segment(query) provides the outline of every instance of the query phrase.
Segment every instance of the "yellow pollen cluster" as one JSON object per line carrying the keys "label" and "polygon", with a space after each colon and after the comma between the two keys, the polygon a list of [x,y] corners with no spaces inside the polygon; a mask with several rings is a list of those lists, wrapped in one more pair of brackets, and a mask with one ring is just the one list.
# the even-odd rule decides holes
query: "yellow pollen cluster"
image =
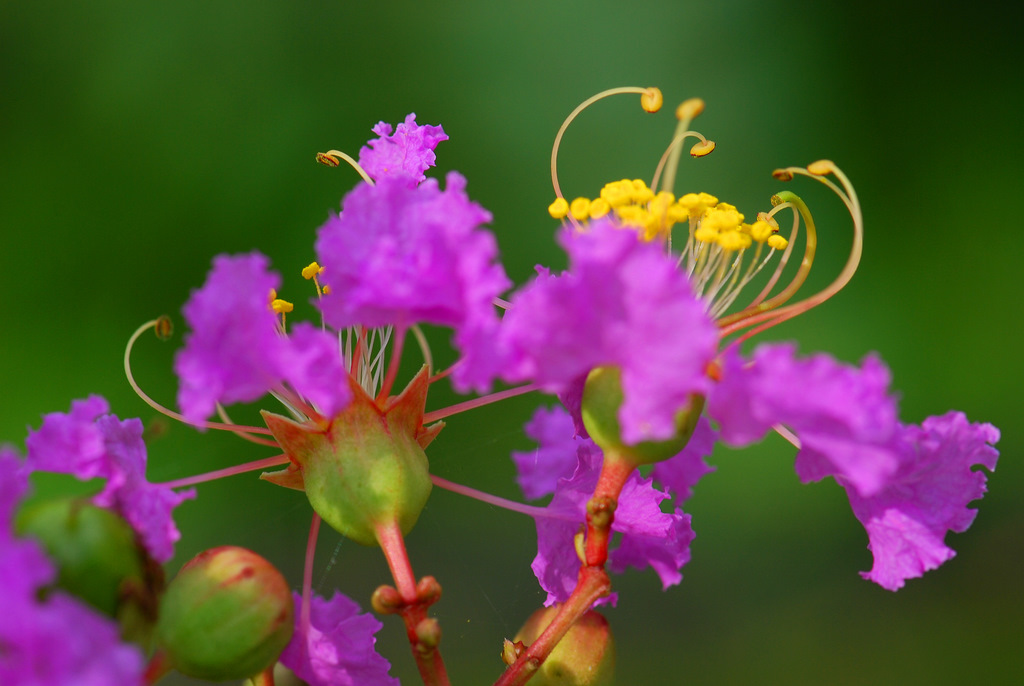
{"label": "yellow pollen cluster", "polygon": [[621,225],[638,229],[639,236],[648,241],[667,236],[675,224],[688,221],[693,229],[693,238],[700,243],[713,244],[726,251],[736,251],[746,249],[754,243],[766,243],[773,249],[786,248],[787,240],[776,233],[777,229],[766,221],[759,219],[754,224],[743,223],[744,216],[732,205],[719,202],[717,198],[706,193],[689,193],[678,198],[666,191],[655,193],[640,179],[623,179],[604,185],[598,198],[592,199],[578,197],[570,203],[563,198],[556,199],[547,209],[554,219],[564,219],[568,216],[577,222],[599,219],[613,212]]}

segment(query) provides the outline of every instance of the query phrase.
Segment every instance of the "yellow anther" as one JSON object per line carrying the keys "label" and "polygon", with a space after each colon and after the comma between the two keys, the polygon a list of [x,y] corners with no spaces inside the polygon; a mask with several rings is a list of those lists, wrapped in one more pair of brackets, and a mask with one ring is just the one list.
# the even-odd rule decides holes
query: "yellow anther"
{"label": "yellow anther", "polygon": [[812,163],[807,166],[807,170],[812,174],[821,176],[826,175],[832,172],[835,166],[832,160],[819,160]]}
{"label": "yellow anther", "polygon": [[653,113],[659,111],[663,103],[663,96],[661,91],[656,87],[649,87],[641,96],[641,105],[644,110],[649,113]]}
{"label": "yellow anther", "polygon": [[318,152],[316,155],[316,161],[321,164],[332,167],[338,167],[340,164],[340,160],[332,154]]}
{"label": "yellow anther", "polygon": [[156,321],[154,328],[155,334],[159,340],[166,341],[170,339],[173,333],[173,324],[171,318],[165,315],[161,315]]}
{"label": "yellow anther", "polygon": [[698,143],[691,147],[690,153],[692,157],[702,157],[708,155],[715,149],[716,145],[714,141],[710,140],[706,140]]}
{"label": "yellow anther", "polygon": [[565,199],[560,197],[550,204],[548,208],[548,212],[552,218],[561,220],[565,218],[568,213],[569,209],[568,203]]}
{"label": "yellow anther", "polygon": [[770,236],[774,235],[774,228],[766,221],[760,219],[750,226],[750,234],[753,239],[760,243],[765,242]]}
{"label": "yellow anther", "polygon": [[598,219],[607,215],[611,209],[610,204],[603,198],[597,198],[590,203],[590,215],[592,219]]}
{"label": "yellow anther", "polygon": [[718,243],[719,234],[718,231],[710,227],[701,225],[694,233],[694,238],[698,241],[706,243]]}
{"label": "yellow anther", "polygon": [[628,180],[624,179],[617,182],[610,182],[603,187],[601,192],[600,197],[607,201],[611,207],[618,207],[629,203],[633,188],[632,183]]}
{"label": "yellow anther", "polygon": [[649,204],[648,209],[652,214],[660,219],[666,216],[670,207],[674,205],[674,195],[666,191],[662,191],[653,197]]}
{"label": "yellow anther", "polygon": [[708,208],[715,205],[718,201],[717,198],[706,193],[702,192],[698,194],[692,193],[687,193],[679,199],[678,204],[688,211],[692,215],[700,215]]}
{"label": "yellow anther", "polygon": [[689,216],[689,210],[678,203],[674,203],[667,208],[666,215],[667,218],[670,222],[675,223],[686,221]]}
{"label": "yellow anther", "polygon": [[646,212],[641,208],[635,205],[626,205],[615,208],[616,214],[624,225],[635,226],[644,226]]}
{"label": "yellow anther", "polygon": [[325,284],[322,288],[322,290],[324,295],[328,295],[331,291],[330,286]]}
{"label": "yellow anther", "polygon": [[792,180],[794,176],[792,172],[786,169],[777,169],[772,172],[773,178],[780,181],[788,181]]}
{"label": "yellow anther", "polygon": [[271,303],[271,307],[274,312],[281,314],[293,311],[294,305],[287,301],[275,298]]}
{"label": "yellow anther", "polygon": [[590,199],[583,197],[578,197],[572,201],[569,207],[569,211],[573,218],[579,221],[587,219],[589,215],[590,205]]}
{"label": "yellow anther", "polygon": [[737,230],[744,217],[734,207],[725,203],[720,203],[718,206],[708,209],[701,221],[702,226],[706,226],[719,231]]}
{"label": "yellow anther", "polygon": [[738,231],[731,231],[719,234],[718,243],[721,248],[728,251],[737,251],[745,248],[750,245],[750,237]]}
{"label": "yellow anther", "polygon": [[769,247],[778,250],[785,249],[788,245],[788,240],[784,237],[778,234],[774,234],[767,239],[767,243]]}
{"label": "yellow anther", "polygon": [[271,288],[269,292],[268,302],[271,302],[277,299],[277,293],[276,289]]}
{"label": "yellow anther", "polygon": [[631,183],[631,194],[632,202],[639,204],[644,204],[648,202],[654,197],[654,193],[646,184],[642,179],[634,179]]}
{"label": "yellow anther", "polygon": [[314,261],[304,268],[302,270],[302,275],[304,279],[308,280],[312,279],[320,273],[321,273],[322,269],[318,263]]}
{"label": "yellow anther", "polygon": [[676,110],[676,118],[681,121],[685,119],[689,120],[694,118],[703,112],[705,107],[705,102],[700,98],[690,98],[681,103]]}

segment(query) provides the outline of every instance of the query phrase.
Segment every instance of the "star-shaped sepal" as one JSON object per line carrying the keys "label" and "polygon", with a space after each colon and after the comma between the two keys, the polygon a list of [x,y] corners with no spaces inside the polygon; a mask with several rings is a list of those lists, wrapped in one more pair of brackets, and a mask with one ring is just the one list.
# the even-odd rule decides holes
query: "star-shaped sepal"
{"label": "star-shaped sepal", "polygon": [[424,427],[423,417],[428,386],[428,372],[425,366],[398,396],[389,397],[381,406],[350,378],[353,401],[325,427],[299,423],[276,414],[263,412],[264,421],[292,462],[282,471],[262,474],[261,478],[283,486],[304,490],[313,508],[327,523],[346,536],[365,545],[377,545],[376,532],[381,525],[397,522],[403,534],[411,530],[427,500],[432,486],[424,448],[434,439],[443,427],[442,421]]}

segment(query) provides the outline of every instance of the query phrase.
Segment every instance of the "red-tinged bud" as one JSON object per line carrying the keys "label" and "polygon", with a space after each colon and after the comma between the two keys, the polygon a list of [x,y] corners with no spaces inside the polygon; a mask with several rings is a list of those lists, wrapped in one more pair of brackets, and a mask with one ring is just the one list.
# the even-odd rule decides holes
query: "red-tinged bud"
{"label": "red-tinged bud", "polygon": [[619,368],[607,366],[594,369],[587,378],[583,394],[581,411],[585,427],[593,441],[607,453],[613,453],[636,465],[648,464],[668,459],[682,451],[690,440],[704,406],[704,396],[691,395],[687,405],[678,409],[676,416],[676,435],[664,441],[647,441],[628,446],[622,440],[618,414],[623,402],[623,396]]}
{"label": "red-tinged bud", "polygon": [[[590,610],[577,621],[540,666],[537,672],[530,680],[530,686],[610,686],[614,681],[614,666],[615,660],[613,640],[607,620],[596,611]],[[516,644],[510,644],[506,640],[506,660],[515,656],[517,651],[508,649],[508,645],[532,644],[554,618],[559,609],[558,605],[537,610],[527,621],[515,638]]]}
{"label": "red-tinged bud", "polygon": [[349,405],[325,427],[305,425],[271,413],[263,412],[264,421],[293,463],[284,471],[264,474],[262,478],[284,485],[304,489],[313,508],[325,521],[342,534],[364,545],[378,545],[377,532],[381,526],[397,523],[404,535],[410,531],[426,503],[432,486],[424,447],[440,432],[441,424],[424,427],[422,421],[428,383],[428,375],[425,367],[399,396],[389,398],[382,407],[356,384],[352,384],[353,398]]}
{"label": "red-tinged bud", "polygon": [[20,512],[17,524],[18,533],[38,540],[59,571],[55,586],[86,602],[99,611],[119,621],[124,638],[145,641],[156,619],[157,596],[162,586],[162,573],[140,545],[131,526],[122,518],[113,512],[77,498],[60,498],[37,503]]}
{"label": "red-tinged bud", "polygon": [[225,546],[205,551],[189,561],[169,584],[161,603],[156,635],[158,650],[162,651],[173,668],[188,676],[217,681],[245,679],[261,672],[274,663],[290,640],[294,629],[292,596],[287,582],[278,570],[261,556],[243,548]]}

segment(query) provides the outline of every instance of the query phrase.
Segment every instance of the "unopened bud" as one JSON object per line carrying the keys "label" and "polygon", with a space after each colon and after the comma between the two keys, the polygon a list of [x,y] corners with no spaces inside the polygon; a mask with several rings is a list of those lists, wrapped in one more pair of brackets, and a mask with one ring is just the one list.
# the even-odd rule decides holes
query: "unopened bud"
{"label": "unopened bud", "polygon": [[399,611],[405,604],[400,594],[393,586],[383,585],[377,588],[373,593],[371,597],[371,606],[376,613],[380,614],[393,614]]}
{"label": "unopened bud", "polygon": [[434,604],[441,598],[442,590],[441,586],[433,576],[425,576],[418,582],[416,590],[419,602],[427,606]]}
{"label": "unopened bud", "polygon": [[130,525],[117,514],[78,498],[62,498],[40,502],[24,510],[18,518],[17,532],[38,540],[58,569],[56,586],[86,602],[102,613],[119,620],[125,638],[142,637],[149,633],[156,614],[156,597],[162,581],[161,575],[147,574],[150,567],[147,554],[140,546]]}
{"label": "unopened bud", "polygon": [[188,562],[170,583],[162,600],[156,634],[157,643],[175,669],[190,677],[220,681],[244,679],[260,673],[277,660],[293,633],[293,599],[286,580],[276,568],[259,555],[239,547],[226,546],[205,551]]}
{"label": "unopened bud", "polygon": [[[614,648],[612,635],[607,620],[596,611],[590,610],[577,621],[540,666],[537,672],[530,680],[530,686],[610,686],[614,680]],[[534,613],[515,637],[515,641],[520,641],[528,645],[534,642],[557,614],[559,605],[541,609]]]}
{"label": "unopened bud", "polygon": [[674,437],[661,441],[646,441],[627,446],[622,440],[618,414],[623,402],[623,396],[619,368],[607,366],[593,369],[586,380],[581,407],[581,412],[587,432],[597,445],[607,452],[613,451],[636,466],[667,460],[679,453],[688,444],[704,406],[704,396],[691,395],[688,403],[676,412],[676,431]]}

